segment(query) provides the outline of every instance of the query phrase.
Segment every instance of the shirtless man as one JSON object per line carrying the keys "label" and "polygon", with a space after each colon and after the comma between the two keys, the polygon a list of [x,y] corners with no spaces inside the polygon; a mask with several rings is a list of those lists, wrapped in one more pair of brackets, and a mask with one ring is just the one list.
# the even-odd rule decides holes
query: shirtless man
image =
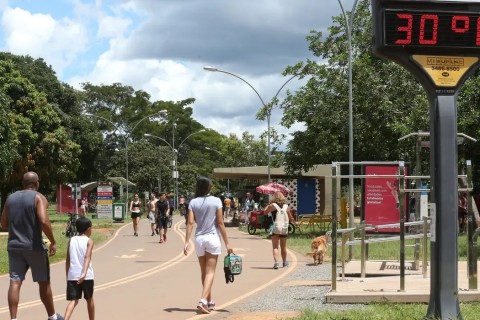
{"label": "shirtless man", "polygon": [[156,202],[158,201],[156,198],[154,193],[152,193],[150,197],[150,201],[148,203],[148,212],[149,210],[148,217],[149,221],[151,225],[151,229],[152,233],[151,236],[154,236],[156,232],[157,236],[158,234],[158,228],[155,228],[156,218]]}

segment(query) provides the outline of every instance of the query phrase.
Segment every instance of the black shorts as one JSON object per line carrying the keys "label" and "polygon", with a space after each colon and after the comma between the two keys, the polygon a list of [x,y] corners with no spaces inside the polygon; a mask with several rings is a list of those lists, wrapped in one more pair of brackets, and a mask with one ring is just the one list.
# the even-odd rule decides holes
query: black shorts
{"label": "black shorts", "polygon": [[84,280],[81,284],[77,284],[77,281],[67,281],[66,299],[69,301],[81,299],[83,294],[84,299],[89,299],[93,297],[94,289],[94,280]]}
{"label": "black shorts", "polygon": [[131,212],[131,218],[133,219],[137,218],[141,216],[141,212]]}
{"label": "black shorts", "polygon": [[166,218],[158,218],[157,221],[157,228],[163,229],[167,229],[168,228],[167,225],[167,220],[169,220],[165,217]]}

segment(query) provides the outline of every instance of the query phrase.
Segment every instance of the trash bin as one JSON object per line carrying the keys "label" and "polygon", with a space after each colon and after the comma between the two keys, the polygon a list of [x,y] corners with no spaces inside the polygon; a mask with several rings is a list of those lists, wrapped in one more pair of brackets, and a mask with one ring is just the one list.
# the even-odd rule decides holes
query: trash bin
{"label": "trash bin", "polygon": [[126,212],[126,204],[124,203],[113,203],[113,213],[112,211],[114,221],[121,221],[125,220]]}

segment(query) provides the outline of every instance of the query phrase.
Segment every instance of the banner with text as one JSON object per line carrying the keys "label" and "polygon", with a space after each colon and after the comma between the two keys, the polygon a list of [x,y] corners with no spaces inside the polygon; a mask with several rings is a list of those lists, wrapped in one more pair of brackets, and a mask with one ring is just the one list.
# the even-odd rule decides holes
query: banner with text
{"label": "banner with text", "polygon": [[98,218],[111,218],[113,213],[113,188],[111,182],[99,182],[97,189],[97,214]]}
{"label": "banner with text", "polygon": [[[367,224],[378,225],[397,223],[400,222],[399,183],[399,179],[394,177],[370,178],[366,177],[364,181],[363,196],[363,205],[364,219]],[[365,175],[398,175],[398,165],[368,165],[364,167]],[[378,232],[399,232],[400,228],[382,228]],[[405,168],[405,174],[407,174],[407,168]],[[406,199],[404,203],[406,206]]]}

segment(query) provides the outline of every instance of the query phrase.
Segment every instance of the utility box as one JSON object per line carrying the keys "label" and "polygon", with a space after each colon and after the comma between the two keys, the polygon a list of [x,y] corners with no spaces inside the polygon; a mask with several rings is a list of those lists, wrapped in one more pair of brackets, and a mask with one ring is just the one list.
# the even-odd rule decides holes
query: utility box
{"label": "utility box", "polygon": [[121,221],[125,220],[126,212],[126,204],[124,203],[113,203],[113,211],[112,209],[113,219],[115,221]]}

